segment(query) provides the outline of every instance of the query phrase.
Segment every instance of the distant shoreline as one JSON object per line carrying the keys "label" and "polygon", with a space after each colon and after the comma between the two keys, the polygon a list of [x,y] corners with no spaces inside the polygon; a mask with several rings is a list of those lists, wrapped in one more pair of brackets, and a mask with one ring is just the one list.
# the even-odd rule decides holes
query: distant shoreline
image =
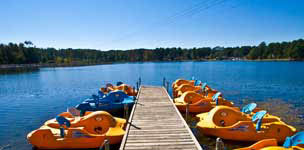
{"label": "distant shoreline", "polygon": [[11,69],[27,68],[36,68],[51,67],[67,67],[80,66],[84,66],[97,65],[99,64],[76,64],[78,65],[74,64],[6,64],[4,65],[0,65],[0,70]]}
{"label": "distant shoreline", "polygon": [[[88,64],[82,63],[64,64],[1,64],[0,66],[0,70],[11,70],[20,69],[25,68],[23,69],[29,68],[33,69],[35,68],[40,69],[38,68],[53,67],[70,67],[87,66],[102,65],[107,64],[111,64],[130,63],[139,63],[137,62],[109,62],[105,63],[98,63]],[[284,59],[257,59],[253,60],[247,59],[239,59],[235,60],[231,59],[205,59],[203,60],[177,60],[171,61],[173,60],[161,61],[143,61],[146,62],[182,62],[195,61],[193,62],[200,61],[244,61],[261,62],[265,61],[269,62],[274,61],[272,62],[285,61],[304,61],[302,60]],[[140,60],[139,62],[141,62]]]}
{"label": "distant shoreline", "polygon": [[0,65],[0,74],[5,73],[11,73],[26,72],[39,70],[40,68],[53,67],[74,67],[83,66],[87,66],[100,65],[107,64],[109,63],[105,63],[101,64],[10,64]]}
{"label": "distant shoreline", "polygon": [[244,59],[244,61],[258,61],[256,62],[263,61],[304,61],[302,60],[288,59],[258,59],[252,60],[248,59]]}

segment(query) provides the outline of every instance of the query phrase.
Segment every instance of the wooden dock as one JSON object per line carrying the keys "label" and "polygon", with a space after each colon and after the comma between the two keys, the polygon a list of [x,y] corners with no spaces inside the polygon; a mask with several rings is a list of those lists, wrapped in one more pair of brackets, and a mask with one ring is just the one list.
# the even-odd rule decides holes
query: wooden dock
{"label": "wooden dock", "polygon": [[202,149],[193,134],[185,121],[172,101],[165,88],[161,87],[145,86],[141,86],[139,93],[137,97],[137,101],[133,108],[129,118],[129,124],[127,125],[126,132],[120,147],[120,150],[138,150],[157,149],[161,150],[170,149],[193,149],[200,150]]}

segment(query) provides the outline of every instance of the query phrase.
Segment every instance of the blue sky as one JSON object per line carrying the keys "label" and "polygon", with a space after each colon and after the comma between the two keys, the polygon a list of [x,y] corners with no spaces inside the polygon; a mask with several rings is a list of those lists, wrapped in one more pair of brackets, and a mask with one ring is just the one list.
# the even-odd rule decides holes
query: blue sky
{"label": "blue sky", "polygon": [[190,47],[256,45],[263,41],[272,42],[288,41],[297,39],[304,38],[304,0],[2,0],[0,3],[0,43],[17,42],[22,42],[26,40],[30,40],[38,47],[73,48],[91,48],[103,50],[118,49],[149,48],[164,47]]}

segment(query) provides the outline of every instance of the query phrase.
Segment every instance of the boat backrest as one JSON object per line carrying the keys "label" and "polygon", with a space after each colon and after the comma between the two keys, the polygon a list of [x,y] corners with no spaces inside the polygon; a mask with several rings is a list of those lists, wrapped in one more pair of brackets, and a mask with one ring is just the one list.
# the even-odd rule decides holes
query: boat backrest
{"label": "boat backrest", "polygon": [[195,80],[195,77],[193,76],[192,75],[191,80]]}
{"label": "boat backrest", "polygon": [[65,118],[66,117],[60,116],[56,116],[56,120],[60,126],[60,135],[63,139],[65,133],[64,132],[63,124],[64,125],[67,127],[70,127],[71,123],[70,125],[70,121]]}
{"label": "boat backrest", "polygon": [[262,123],[262,120],[265,115],[266,115],[267,111],[263,110],[261,111],[260,111],[256,113],[252,116],[252,122],[256,122],[257,120],[256,129],[258,131],[259,131],[261,127]]}
{"label": "boat backrest", "polygon": [[299,132],[294,135],[290,137],[286,137],[286,139],[283,145],[283,147],[288,148],[292,146],[295,146],[300,144],[304,144],[304,132],[302,131],[303,132]]}
{"label": "boat backrest", "polygon": [[257,104],[255,103],[252,103],[248,104],[242,108],[241,112],[246,113],[244,114],[249,114],[256,108]]}
{"label": "boat backrest", "polygon": [[195,80],[194,85],[194,86],[198,86],[203,82],[199,80]]}
{"label": "boat backrest", "polygon": [[201,87],[202,91],[205,91],[205,89],[207,85],[207,84],[208,83],[204,82]]}
{"label": "boat backrest", "polygon": [[216,102],[216,105],[218,105],[218,99],[221,94],[221,92],[217,92],[216,94],[212,96],[212,100]]}
{"label": "boat backrest", "polygon": [[123,84],[123,82],[119,81],[116,83],[116,86],[119,86]]}
{"label": "boat backrest", "polygon": [[69,127],[71,126],[69,125],[71,125],[69,120],[62,116],[56,116],[56,120],[60,126],[66,125],[64,126]]}

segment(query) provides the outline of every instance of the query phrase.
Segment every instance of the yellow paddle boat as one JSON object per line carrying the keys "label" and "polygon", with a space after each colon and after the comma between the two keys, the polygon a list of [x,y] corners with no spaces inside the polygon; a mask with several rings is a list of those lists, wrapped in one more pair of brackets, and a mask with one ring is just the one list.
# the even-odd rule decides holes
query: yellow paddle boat
{"label": "yellow paddle boat", "polygon": [[234,150],[304,150],[304,132],[299,132],[297,133],[291,137],[287,137],[283,145],[284,146],[278,146],[278,141],[275,139],[268,139],[262,140],[248,147],[236,149]]}
{"label": "yellow paddle boat", "polygon": [[265,139],[274,138],[278,140],[278,142],[283,142],[287,136],[293,135],[297,130],[293,127],[288,125],[281,121],[270,122],[266,123],[262,123],[263,119],[267,112],[263,110],[256,113],[250,118],[245,114],[233,108],[225,106],[217,106],[208,113],[201,116],[201,120],[197,123],[197,127],[200,132],[206,135],[219,137],[223,139],[241,141],[257,141]]}
{"label": "yellow paddle boat", "polygon": [[187,91],[189,92],[185,92],[181,97],[177,98],[174,99],[176,107],[182,112],[186,112],[187,106],[190,113],[198,113],[207,112],[211,110],[213,108],[218,105],[224,105],[232,107],[233,106],[233,102],[228,101],[221,97],[222,94],[219,92],[214,95],[210,98],[205,96],[203,96],[192,91]]}
{"label": "yellow paddle boat", "polygon": [[182,79],[178,79],[172,83],[172,86],[173,90],[180,86],[180,85],[185,84],[193,85],[194,87],[195,80],[188,80]]}
{"label": "yellow paddle boat", "polygon": [[[255,113],[261,110],[260,108],[257,108],[257,104],[255,103],[251,103],[247,105],[242,108],[241,110],[237,107],[231,107],[228,109],[233,109],[236,111],[232,113],[239,114],[241,117],[241,115],[248,118],[247,120],[250,120]],[[263,118],[263,123],[265,123],[272,122],[281,121],[279,117],[268,114],[266,114]],[[203,120],[203,118],[207,117],[208,113],[202,113],[197,115],[196,114],[196,119],[200,121],[201,120]],[[217,105],[216,107],[218,107]]]}
{"label": "yellow paddle boat", "polygon": [[[125,132],[123,128],[126,122],[124,119],[116,118],[113,117],[108,113],[104,111],[97,111],[89,113],[82,117],[74,117],[68,113],[64,113],[58,116],[54,119],[50,120],[38,129],[31,132],[27,135],[28,141],[35,147],[42,149],[68,149],[97,148],[102,147],[106,138],[110,144],[118,144],[122,139]],[[63,117],[66,116],[67,118]]]}
{"label": "yellow paddle boat", "polygon": [[195,82],[198,80],[189,80],[179,79],[174,82],[172,84],[173,97],[175,98],[177,94],[176,90],[178,90],[176,89],[182,85],[188,85],[195,86]]}
{"label": "yellow paddle boat", "polygon": [[118,82],[116,86],[112,86],[114,85],[108,83],[106,86],[107,87],[101,87],[100,90],[103,94],[106,94],[112,91],[115,91],[120,90],[124,92],[128,95],[131,96],[135,96],[137,95],[137,91],[132,87],[128,85],[121,82]]}
{"label": "yellow paddle boat", "polygon": [[177,88],[175,92],[175,97],[173,98],[177,98],[179,97],[186,92],[191,91],[193,91],[204,96],[210,97],[210,98],[215,94],[218,92],[218,91],[211,88],[206,84],[208,83],[204,83],[198,86],[194,86],[185,84],[183,84]]}

